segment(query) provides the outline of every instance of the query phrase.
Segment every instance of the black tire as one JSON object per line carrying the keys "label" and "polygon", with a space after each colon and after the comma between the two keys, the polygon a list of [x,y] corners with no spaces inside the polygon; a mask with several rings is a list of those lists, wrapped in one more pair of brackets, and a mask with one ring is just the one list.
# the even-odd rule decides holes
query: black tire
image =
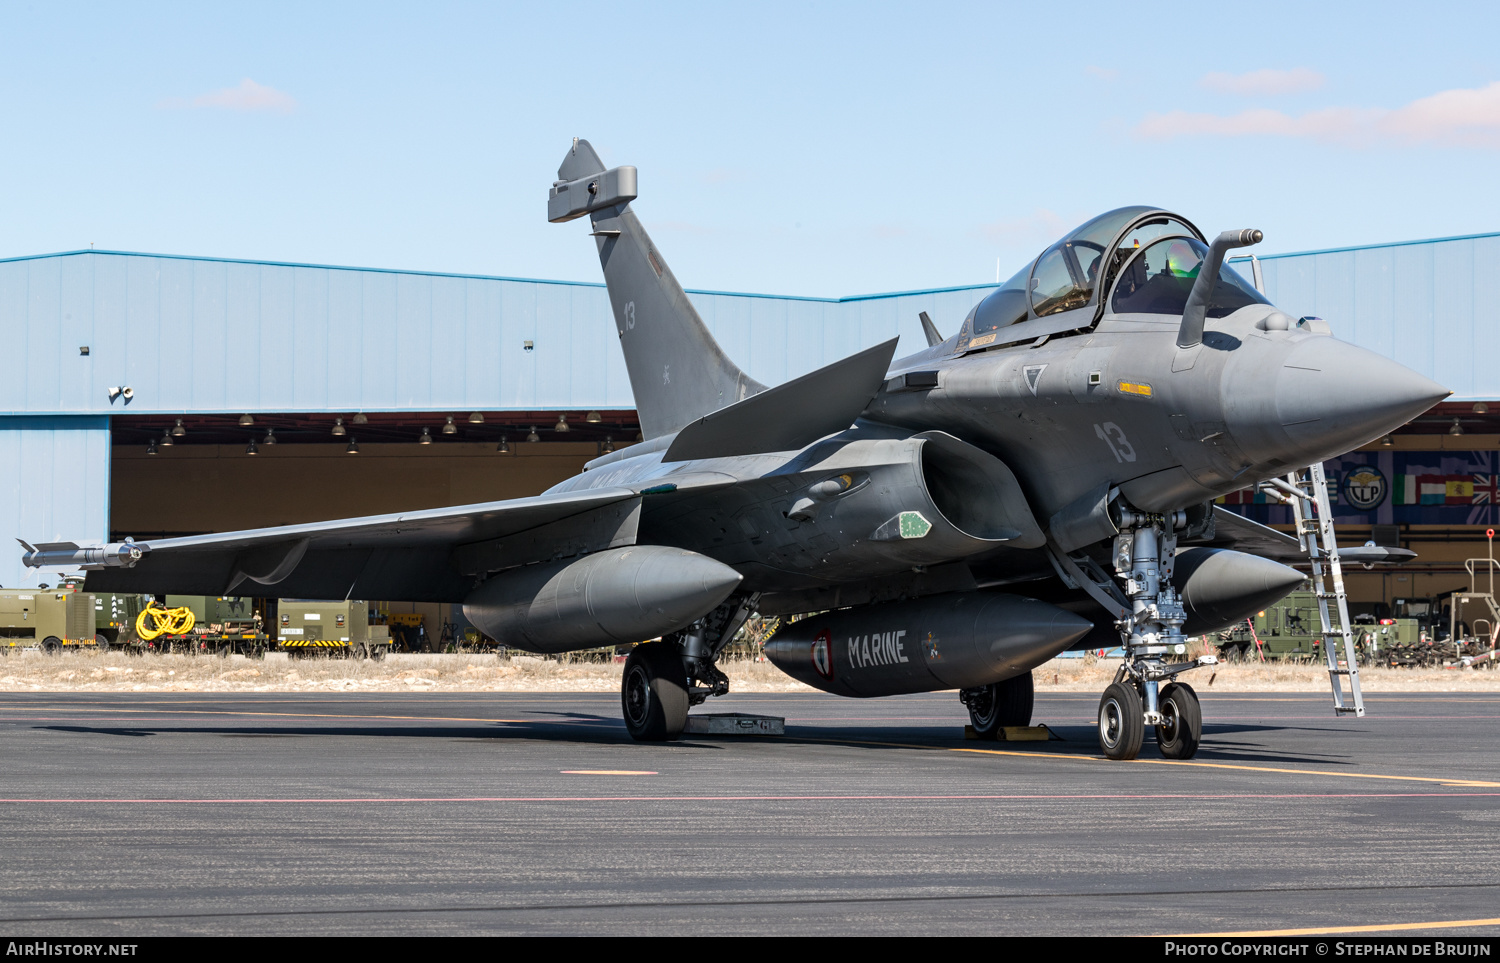
{"label": "black tire", "polygon": [[994,739],[1005,726],[1030,726],[1034,705],[1034,681],[1031,671],[1022,675],[968,691],[968,705],[972,729],[983,739]]}
{"label": "black tire", "polygon": [[96,634],[95,639],[95,650],[100,654],[109,652],[111,647],[108,638],[102,634]]}
{"label": "black tire", "polygon": [[230,657],[234,648],[232,643],[225,642],[220,644],[216,647],[215,654],[222,659],[226,659]]}
{"label": "black tire", "polygon": [[368,648],[362,643],[351,644],[347,651],[347,656],[350,660],[359,661],[363,661],[369,657]]}
{"label": "black tire", "polygon": [[41,646],[42,653],[48,656],[57,656],[62,652],[63,646],[61,640],[56,637],[49,636],[42,641]]}
{"label": "black tire", "polygon": [[1161,690],[1158,700],[1158,708],[1168,722],[1155,727],[1157,742],[1162,755],[1170,759],[1190,759],[1195,755],[1201,742],[1202,720],[1200,703],[1193,689],[1185,683],[1171,683]]}
{"label": "black tire", "polygon": [[1108,687],[1102,697],[1099,706],[1099,734],[1101,749],[1108,758],[1118,760],[1133,760],[1139,753],[1144,737],[1144,711],[1141,697],[1133,685],[1125,682],[1115,682]]}
{"label": "black tire", "polygon": [[264,646],[259,644],[255,644],[246,649],[246,657],[252,660],[264,660],[266,654],[266,650]]}
{"label": "black tire", "polygon": [[654,642],[637,646],[626,660],[622,677],[622,710],[627,729],[634,740],[647,742],[669,740],[679,735],[684,728],[689,706],[686,675],[677,646],[666,642]]}
{"label": "black tire", "polygon": [[369,646],[369,653],[371,660],[376,662],[383,661],[387,656],[390,646],[383,644],[373,644]]}

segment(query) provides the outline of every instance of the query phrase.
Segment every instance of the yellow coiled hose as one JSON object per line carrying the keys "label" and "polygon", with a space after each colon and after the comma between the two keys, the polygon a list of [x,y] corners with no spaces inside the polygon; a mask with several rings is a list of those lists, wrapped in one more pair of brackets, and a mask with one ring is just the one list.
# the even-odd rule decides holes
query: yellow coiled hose
{"label": "yellow coiled hose", "polygon": [[153,602],[140,612],[136,620],[136,628],[138,636],[145,641],[151,641],[162,635],[182,635],[188,633],[194,627],[195,621],[191,608],[183,607],[168,609],[159,603]]}

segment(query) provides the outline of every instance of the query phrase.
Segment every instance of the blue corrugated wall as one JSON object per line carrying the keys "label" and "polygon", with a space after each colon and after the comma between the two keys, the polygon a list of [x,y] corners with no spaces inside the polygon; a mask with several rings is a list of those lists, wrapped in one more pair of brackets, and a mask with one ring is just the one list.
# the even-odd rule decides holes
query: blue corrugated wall
{"label": "blue corrugated wall", "polygon": [[23,569],[17,537],[30,541],[101,540],[107,538],[110,477],[110,436],[107,417],[28,417],[4,419],[0,431],[0,587],[35,586],[39,582],[56,583],[56,572],[35,572]]}

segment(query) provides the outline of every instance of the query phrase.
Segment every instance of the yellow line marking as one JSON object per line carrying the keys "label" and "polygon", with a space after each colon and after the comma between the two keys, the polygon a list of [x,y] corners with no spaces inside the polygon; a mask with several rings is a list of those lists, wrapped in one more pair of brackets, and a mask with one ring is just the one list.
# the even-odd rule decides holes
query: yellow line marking
{"label": "yellow line marking", "polygon": [[[1301,775],[1311,775],[1434,783],[1450,787],[1481,788],[1500,788],[1500,782],[1456,779],[1452,777],[1424,777],[1369,773],[1298,769],[1238,764],[1159,759],[1138,759],[1132,761],[1138,764],[1164,765],[1209,768]],[[855,740],[816,740],[913,749],[937,749],[954,752],[1053,759],[1062,759],[1089,762],[1117,762],[1100,755],[1082,754],[1060,754],[1031,751],[986,749],[963,747],[930,746]]]}
{"label": "yellow line marking", "polygon": [[[310,718],[367,719],[422,721],[448,721],[506,723],[531,723],[550,720],[420,716],[307,713],[299,712],[261,712],[242,710],[99,709],[64,707],[46,710],[54,714],[84,713],[113,714],[190,714],[214,716],[256,716]],[[37,711],[13,706],[0,706],[0,710],[8,709],[18,711]]]}
{"label": "yellow line marking", "polygon": [[656,775],[660,773],[653,771],[619,770],[560,770],[560,773],[565,774],[594,775],[617,775],[622,776],[645,775]]}
{"label": "yellow line marking", "polygon": [[1172,938],[1246,937],[1258,937],[1347,934],[1437,929],[1455,927],[1486,926],[1500,926],[1500,918],[1436,921],[1415,923],[1301,928],[1291,929],[1179,934]]}

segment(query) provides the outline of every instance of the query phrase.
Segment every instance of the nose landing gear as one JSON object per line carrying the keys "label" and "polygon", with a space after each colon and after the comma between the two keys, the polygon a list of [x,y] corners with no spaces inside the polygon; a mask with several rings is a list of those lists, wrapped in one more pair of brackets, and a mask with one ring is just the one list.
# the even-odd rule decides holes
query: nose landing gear
{"label": "nose landing gear", "polygon": [[1127,760],[1139,755],[1147,726],[1154,728],[1160,752],[1169,759],[1191,759],[1201,743],[1202,718],[1197,696],[1189,685],[1174,681],[1178,674],[1200,666],[1218,663],[1214,656],[1202,656],[1191,662],[1167,663],[1167,657],[1184,654],[1187,645],[1181,630],[1187,615],[1171,579],[1177,534],[1188,526],[1185,512],[1166,514],[1144,513],[1121,507],[1117,511],[1119,533],[1115,540],[1113,560],[1117,585],[1095,562],[1054,552],[1059,569],[1117,615],[1125,659],[1100,701],[1098,718],[1101,749],[1108,758]]}

